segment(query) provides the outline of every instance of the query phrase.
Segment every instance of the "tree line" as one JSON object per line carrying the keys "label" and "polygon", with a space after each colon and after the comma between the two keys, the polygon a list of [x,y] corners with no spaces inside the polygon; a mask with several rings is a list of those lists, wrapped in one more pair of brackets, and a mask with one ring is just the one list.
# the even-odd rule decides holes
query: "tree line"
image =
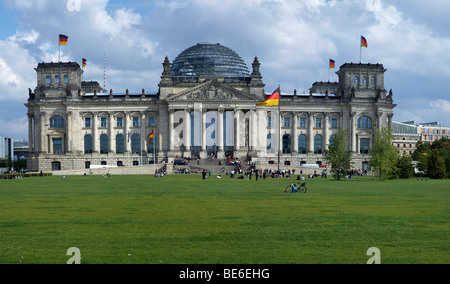
{"label": "tree line", "polygon": [[[409,178],[415,174],[415,169],[417,169],[419,175],[435,179],[450,178],[450,140],[445,138],[432,142],[434,144],[418,141],[417,148],[411,156],[406,154],[400,155],[397,147],[392,144],[394,137],[390,129],[385,128],[375,130],[373,137],[373,143],[372,147],[369,151],[370,157],[369,164],[376,173],[378,180],[401,178]],[[348,149],[348,131],[344,130],[339,130],[331,139],[328,149],[323,152],[327,163],[331,166],[329,170],[338,181],[345,176],[352,167],[352,154]]]}

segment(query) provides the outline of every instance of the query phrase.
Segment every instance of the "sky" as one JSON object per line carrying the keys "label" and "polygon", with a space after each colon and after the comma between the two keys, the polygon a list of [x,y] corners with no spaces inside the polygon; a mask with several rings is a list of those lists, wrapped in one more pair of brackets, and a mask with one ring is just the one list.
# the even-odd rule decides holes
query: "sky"
{"label": "sky", "polygon": [[28,88],[35,89],[37,80],[35,69],[39,62],[58,62],[59,33],[69,36],[67,46],[61,46],[61,61],[76,61],[81,65],[82,58],[87,58],[87,65],[84,69],[84,80],[98,82],[104,86],[104,59],[106,54],[106,89],[116,92],[139,92],[143,89],[156,92],[162,71],[162,63],[166,55],[171,62],[184,50],[200,42],[219,43],[232,49],[242,57],[251,72],[251,65],[256,55],[259,59],[266,93],[271,93],[280,85],[283,94],[307,93],[314,82],[329,80],[329,59],[336,60],[336,69],[331,70],[331,81],[337,81],[336,71],[345,63],[360,61],[360,36],[364,36],[368,42],[368,48],[362,48],[362,63],[382,63],[387,70],[385,74],[385,89],[393,89],[394,103],[398,105],[394,110],[394,121],[438,122],[450,127],[450,91],[448,87],[450,80],[450,16],[450,0],[425,1],[419,0],[197,0],[0,0],[0,136],[27,139],[28,118],[25,104],[28,98]]}

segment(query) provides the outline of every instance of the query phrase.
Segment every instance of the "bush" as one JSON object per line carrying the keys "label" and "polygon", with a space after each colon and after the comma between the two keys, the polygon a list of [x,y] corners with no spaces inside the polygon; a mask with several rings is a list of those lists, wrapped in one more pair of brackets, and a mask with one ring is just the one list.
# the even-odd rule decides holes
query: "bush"
{"label": "bush", "polygon": [[445,177],[447,172],[446,169],[444,159],[439,155],[439,151],[437,150],[433,150],[428,160],[428,171],[427,173],[430,178],[437,179],[441,179]]}

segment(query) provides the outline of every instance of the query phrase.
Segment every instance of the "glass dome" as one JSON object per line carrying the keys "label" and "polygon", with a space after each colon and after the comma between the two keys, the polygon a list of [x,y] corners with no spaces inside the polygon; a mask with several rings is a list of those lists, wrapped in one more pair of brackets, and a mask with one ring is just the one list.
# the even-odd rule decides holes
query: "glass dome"
{"label": "glass dome", "polygon": [[189,80],[189,78],[208,77],[224,77],[229,79],[233,79],[241,81],[250,79],[250,74],[248,69],[241,57],[231,49],[219,44],[199,43],[198,44],[187,49],[180,53],[173,62],[171,69],[171,73],[175,80]]}

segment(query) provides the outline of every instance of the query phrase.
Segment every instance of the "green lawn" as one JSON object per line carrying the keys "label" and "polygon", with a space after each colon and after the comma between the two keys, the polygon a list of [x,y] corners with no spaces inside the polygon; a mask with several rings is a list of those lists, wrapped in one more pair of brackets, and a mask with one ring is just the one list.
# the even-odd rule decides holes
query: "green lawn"
{"label": "green lawn", "polygon": [[98,176],[39,177],[16,180],[0,180],[0,263],[66,263],[70,256],[65,255],[69,247],[78,247],[81,252],[81,263],[105,263],[220,264],[355,263],[365,264],[370,257],[365,254],[370,247],[378,247],[381,252],[381,263],[450,263],[450,180],[433,180],[423,181],[411,180],[375,181],[368,177],[341,181],[318,179],[307,180],[308,192],[304,194],[283,193],[283,189],[290,181],[285,179],[247,180],[209,178],[203,181],[199,175],[155,177],[151,176],[113,176],[109,179]]}

